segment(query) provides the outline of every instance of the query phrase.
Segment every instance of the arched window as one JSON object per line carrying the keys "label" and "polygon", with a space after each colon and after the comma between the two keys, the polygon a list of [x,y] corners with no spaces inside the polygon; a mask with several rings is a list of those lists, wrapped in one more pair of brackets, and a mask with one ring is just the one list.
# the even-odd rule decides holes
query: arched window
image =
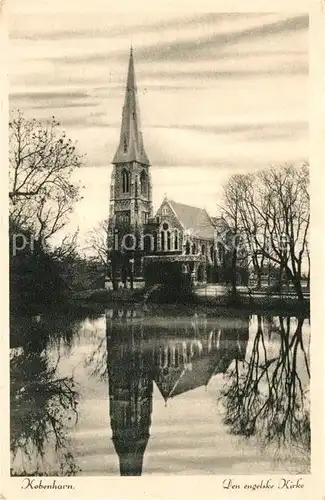
{"label": "arched window", "polygon": [[176,228],[174,231],[174,249],[177,250],[178,250],[179,240],[178,230]]}
{"label": "arched window", "polygon": [[172,365],[172,352],[170,347],[168,347],[167,355],[168,359],[168,367],[171,367]]}
{"label": "arched window", "polygon": [[161,250],[164,251],[165,249],[165,232],[163,231],[161,231]]}
{"label": "arched window", "polygon": [[213,245],[211,245],[210,248],[210,256],[212,263],[214,260],[214,254]]}
{"label": "arched window", "polygon": [[146,196],[148,195],[148,179],[146,173],[144,169],[141,173],[140,178],[140,189],[141,195]]}
{"label": "arched window", "polygon": [[171,248],[171,235],[170,231],[167,231],[167,250],[169,251]]}
{"label": "arched window", "polygon": [[188,240],[186,243],[185,254],[188,255],[190,254],[190,243]]}
{"label": "arched window", "polygon": [[158,232],[154,231],[153,236],[154,240],[153,238],[154,249],[153,247],[154,252],[157,252],[157,240],[158,238],[157,233]]}
{"label": "arched window", "polygon": [[192,254],[196,254],[196,245],[197,244],[193,243],[192,248]]}
{"label": "arched window", "polygon": [[143,242],[144,252],[147,254],[153,251],[152,244],[153,235],[149,233],[147,233],[143,235]]}
{"label": "arched window", "polygon": [[128,174],[127,170],[123,169],[122,172],[122,192],[125,193],[129,193],[130,183],[129,172]]}
{"label": "arched window", "polygon": [[202,245],[201,249],[201,253],[204,257],[206,253],[206,249],[205,245]]}
{"label": "arched window", "polygon": [[188,268],[187,264],[183,263],[182,266],[182,273],[184,274],[188,274],[189,270],[188,272]]}

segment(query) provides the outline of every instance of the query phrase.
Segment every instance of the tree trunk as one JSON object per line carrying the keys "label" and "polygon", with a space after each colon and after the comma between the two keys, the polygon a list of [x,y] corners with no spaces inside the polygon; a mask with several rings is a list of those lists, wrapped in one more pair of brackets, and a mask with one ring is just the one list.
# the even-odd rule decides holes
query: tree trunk
{"label": "tree trunk", "polygon": [[300,300],[304,300],[304,296],[302,290],[300,276],[297,274],[293,274],[290,268],[287,265],[286,269],[286,273],[289,279],[292,283],[298,299]]}
{"label": "tree trunk", "polygon": [[237,293],[237,249],[235,248],[234,247],[232,255],[231,274],[231,293],[232,297],[236,297]]}
{"label": "tree trunk", "polygon": [[261,334],[263,333],[262,322],[262,318],[259,314],[257,317],[258,323],[257,334]]}

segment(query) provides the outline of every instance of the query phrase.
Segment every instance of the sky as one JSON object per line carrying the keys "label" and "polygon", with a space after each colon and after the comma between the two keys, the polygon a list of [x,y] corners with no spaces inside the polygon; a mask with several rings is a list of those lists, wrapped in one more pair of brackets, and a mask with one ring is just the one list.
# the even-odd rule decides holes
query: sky
{"label": "sky", "polygon": [[111,11],[103,0],[93,0],[81,9],[77,1],[12,0],[10,20],[10,108],[22,110],[26,116],[43,120],[55,116],[72,139],[78,141],[78,150],[86,156],[84,167],[78,171],[78,178],[85,187],[82,200],[76,206],[67,230],[72,232],[79,226],[81,239],[108,214],[111,162],[118,145],[130,46],[133,45],[136,76],[145,149],[151,162],[154,208],[158,208],[165,194],[176,201],[206,208],[212,217],[217,214],[224,183],[231,174],[258,170],[267,166],[289,162],[298,163],[308,158],[308,16],[301,13],[178,13],[176,8],[168,11],[128,11],[121,6],[120,12]]}

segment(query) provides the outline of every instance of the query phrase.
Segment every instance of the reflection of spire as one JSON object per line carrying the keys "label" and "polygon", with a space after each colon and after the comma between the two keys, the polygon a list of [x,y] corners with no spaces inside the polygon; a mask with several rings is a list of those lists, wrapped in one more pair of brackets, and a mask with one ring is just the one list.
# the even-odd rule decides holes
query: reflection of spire
{"label": "reflection of spire", "polygon": [[110,325],[111,341],[108,336],[108,367],[109,383],[110,417],[113,442],[120,461],[120,475],[125,476],[140,476],[142,471],[143,456],[150,436],[149,431],[151,423],[153,383],[150,373],[150,367],[143,347],[141,327],[137,329],[133,322],[116,322]]}

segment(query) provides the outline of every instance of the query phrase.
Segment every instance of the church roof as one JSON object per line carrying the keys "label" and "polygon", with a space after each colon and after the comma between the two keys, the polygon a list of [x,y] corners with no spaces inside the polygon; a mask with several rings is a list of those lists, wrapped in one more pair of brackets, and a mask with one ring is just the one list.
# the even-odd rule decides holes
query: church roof
{"label": "church roof", "polygon": [[113,159],[113,164],[123,163],[135,161],[146,165],[150,164],[148,157],[144,149],[141,127],[140,112],[138,101],[134,65],[133,52],[131,47],[126,88],[124,105],[122,113],[122,119],[119,145]]}
{"label": "church roof", "polygon": [[169,205],[171,206],[177,217],[185,229],[191,230],[193,236],[198,238],[209,239],[214,239],[214,227],[210,217],[205,209],[200,208],[180,203],[170,200],[168,200]]}
{"label": "church roof", "polygon": [[229,336],[229,331],[225,331],[220,334],[218,345],[208,352],[203,350],[202,354],[193,356],[187,365],[183,363],[177,368],[172,367],[160,369],[155,372],[154,380],[161,394],[166,401],[181,394],[205,385],[206,386],[214,375],[225,373],[234,360],[244,360],[247,347],[247,339],[242,337],[243,333],[235,332]]}
{"label": "church roof", "polygon": [[215,352],[192,358],[189,364],[181,366],[179,369],[166,369],[161,373],[157,373],[154,379],[157,386],[161,394],[165,400],[172,398],[183,393],[208,384],[213,375],[219,373],[226,371],[231,361],[223,361],[220,351],[215,351]]}

